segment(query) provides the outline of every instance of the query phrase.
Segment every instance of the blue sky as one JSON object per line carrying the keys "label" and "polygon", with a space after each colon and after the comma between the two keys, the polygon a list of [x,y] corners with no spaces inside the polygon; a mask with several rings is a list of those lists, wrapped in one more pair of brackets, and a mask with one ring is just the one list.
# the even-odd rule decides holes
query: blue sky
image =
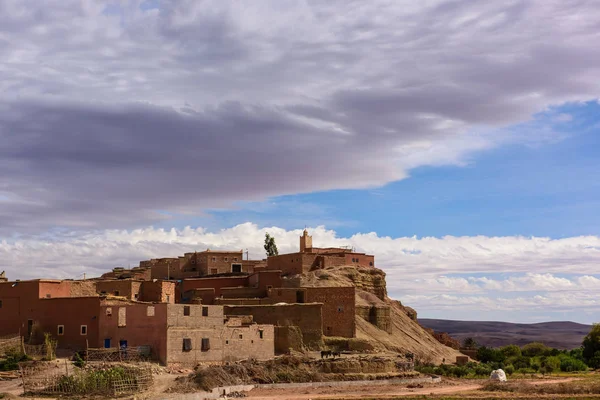
{"label": "blue sky", "polygon": [[549,1],[473,2],[468,0],[394,1],[315,0],[308,2],[269,0],[141,1],[7,0],[0,2],[0,54],[0,269],[14,279],[95,276],[113,267],[134,265],[142,259],[177,255],[200,248],[246,248],[255,259],[265,256],[261,244],[266,232],[274,234],[282,252],[297,250],[299,232],[307,225],[319,246],[349,245],[376,255],[376,264],[386,272],[390,295],[417,309],[421,316],[529,321],[560,319],[595,322],[600,304],[600,206],[600,134],[600,56],[597,50],[600,2]]}
{"label": "blue sky", "polygon": [[[597,102],[564,106],[547,115],[540,115],[531,123],[505,128],[527,136],[531,130],[549,128],[559,134],[560,138],[550,142],[535,144],[512,143],[468,156],[467,165],[455,166],[422,167],[411,170],[408,178],[379,188],[360,190],[338,190],[276,197],[263,202],[249,203],[238,203],[239,209],[209,211],[210,216],[191,222],[215,228],[251,221],[267,226],[274,225],[288,229],[323,224],[334,229],[342,236],[349,236],[356,232],[374,232],[386,236],[469,236],[473,235],[504,236],[510,235],[545,236],[556,238],[583,235],[599,235],[600,229],[600,180],[597,175],[600,168],[600,107]],[[571,116],[569,121],[556,121],[556,115]],[[184,226],[190,223],[188,218],[180,222]]]}

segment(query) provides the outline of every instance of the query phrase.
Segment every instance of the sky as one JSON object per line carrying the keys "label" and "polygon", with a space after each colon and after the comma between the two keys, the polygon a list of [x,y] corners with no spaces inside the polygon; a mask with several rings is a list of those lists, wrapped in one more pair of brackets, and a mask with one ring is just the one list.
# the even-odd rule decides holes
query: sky
{"label": "sky", "polygon": [[181,255],[185,251],[212,249],[248,249],[251,258],[264,258],[262,244],[266,231],[274,236],[281,252],[297,251],[300,232],[307,226],[317,246],[351,245],[376,256],[376,266],[386,271],[389,295],[418,310],[419,317],[524,322],[567,320],[588,323],[600,321],[600,179],[600,2],[581,0],[517,0],[498,2],[373,0],[368,2],[348,0],[180,0],[176,1],[0,0],[0,267],[10,279],[95,277],[116,266],[133,266],[143,259]]}

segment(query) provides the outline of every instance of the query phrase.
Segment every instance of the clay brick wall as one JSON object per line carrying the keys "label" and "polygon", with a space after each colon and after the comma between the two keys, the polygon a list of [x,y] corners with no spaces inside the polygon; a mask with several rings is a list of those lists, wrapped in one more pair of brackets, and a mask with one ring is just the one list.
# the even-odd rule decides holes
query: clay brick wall
{"label": "clay brick wall", "polygon": [[[38,324],[42,331],[51,333],[58,342],[58,348],[77,350],[82,350],[86,348],[86,340],[90,343],[97,343],[98,339],[98,318],[100,311],[100,297],[92,297],[70,298],[58,298],[40,299],[36,308],[24,315],[24,319],[32,319],[34,324]],[[81,334],[81,325],[87,326],[87,333],[84,335]],[[64,328],[62,335],[58,335],[58,326],[63,324]],[[22,333],[26,333],[26,329]]]}
{"label": "clay brick wall", "polygon": [[193,261],[198,267],[202,276],[233,272],[232,269],[232,264],[241,264],[242,267],[241,272],[248,272],[249,263],[243,263],[243,255],[242,251],[227,251],[223,252],[213,251],[206,251],[198,253],[190,253],[194,255]]}
{"label": "clay brick wall", "polygon": [[323,303],[323,307],[322,311],[323,317],[323,331],[325,336],[355,337],[356,332],[355,321],[355,287],[316,287],[314,288],[306,288],[306,298],[307,302],[316,302]]}
{"label": "clay brick wall", "polygon": [[96,281],[90,280],[84,280],[80,281],[74,281],[70,282],[70,290],[69,297],[85,297],[98,296],[96,288]]}
{"label": "clay brick wall", "polygon": [[139,300],[146,302],[162,302],[174,304],[176,299],[175,290],[176,285],[175,282],[163,281],[145,281],[141,283]]}
{"label": "clay brick wall", "polygon": [[[156,304],[128,303],[124,301],[107,300],[103,302],[100,308],[98,340],[93,345],[90,341],[90,347],[103,347],[107,344],[111,347],[120,347],[122,341],[126,341],[128,349],[140,346],[151,346],[151,356],[165,363],[166,357],[167,304]],[[124,321],[119,321],[119,315],[125,315]],[[105,343],[107,339],[110,343]]]}
{"label": "clay brick wall", "polygon": [[267,271],[260,271],[253,274],[248,277],[248,286],[253,287],[257,287],[265,291],[265,296],[267,288],[281,287],[282,285],[281,270],[269,270]]}
{"label": "clay brick wall", "polygon": [[264,305],[273,304],[268,299],[254,298],[219,298],[215,300],[215,304],[218,305],[257,305],[266,304]]}
{"label": "clay brick wall", "polygon": [[300,274],[311,270],[317,256],[316,254],[308,253],[289,253],[291,254],[277,255],[279,256],[268,257],[267,262],[267,270],[280,270],[283,275],[291,275]]}
{"label": "clay brick wall", "polygon": [[349,253],[345,255],[346,265],[356,265],[364,267],[374,267],[374,256],[360,253]]}
{"label": "clay brick wall", "polygon": [[288,305],[264,305],[224,306],[225,314],[229,316],[248,315],[252,315],[255,322],[262,324],[266,324],[280,326],[298,326],[302,332],[303,340],[306,345],[313,348],[317,348],[321,345],[323,332],[322,325],[322,304],[290,304]]}
{"label": "clay brick wall", "polygon": [[266,259],[264,260],[244,260],[242,261],[243,267],[243,271],[250,273],[259,272],[257,271],[265,270],[267,265],[267,263]]}
{"label": "clay brick wall", "polygon": [[224,331],[223,361],[235,361],[244,359],[253,358],[260,360],[265,360],[273,358],[275,354],[275,347],[274,343],[275,337],[273,325],[262,325],[255,324],[247,326],[227,326]]}
{"label": "clay brick wall", "polygon": [[[248,287],[248,279],[245,275],[240,277],[224,277],[185,279],[179,284],[177,286],[178,292],[183,293],[194,289],[213,288],[215,292],[215,297],[219,297],[222,295],[221,288],[228,287],[228,288],[235,287]],[[212,300],[211,302],[206,304],[212,304]]]}
{"label": "clay brick wall", "polygon": [[[208,305],[210,306],[198,305],[169,304],[167,308],[167,324],[169,327],[192,328],[199,328],[212,329],[223,325],[224,317],[224,310],[222,306]],[[208,313],[208,316],[203,316],[203,309],[207,309]],[[189,315],[184,315],[186,308],[189,309]]]}
{"label": "clay brick wall", "polygon": [[182,294],[181,303],[200,304],[210,305],[213,304],[219,304],[215,302],[215,290],[212,288],[204,288],[200,289],[193,289]]}
{"label": "clay brick wall", "polygon": [[49,298],[66,297],[70,297],[70,281],[53,281],[39,280],[39,298]]}
{"label": "clay brick wall", "polygon": [[101,294],[111,295],[124,297],[130,300],[137,300],[140,298],[141,282],[137,281],[129,280],[101,280],[96,282],[96,289],[100,295]]}
{"label": "clay brick wall", "polygon": [[266,291],[259,289],[261,288],[245,287],[237,287],[233,288],[221,288],[221,294],[223,298],[257,298],[266,297]]}

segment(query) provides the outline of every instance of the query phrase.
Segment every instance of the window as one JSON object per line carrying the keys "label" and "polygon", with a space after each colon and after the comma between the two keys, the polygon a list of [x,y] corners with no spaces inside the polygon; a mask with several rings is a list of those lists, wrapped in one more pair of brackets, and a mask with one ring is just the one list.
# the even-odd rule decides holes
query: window
{"label": "window", "polygon": [[81,325],[80,328],[80,334],[83,335],[87,335],[87,325]]}
{"label": "window", "polygon": [[228,257],[224,257],[224,261],[227,262],[228,261]]}
{"label": "window", "polygon": [[239,339],[243,339],[243,335],[241,334],[239,334]]}
{"label": "window", "polygon": [[266,289],[267,287],[267,291],[268,290],[272,289],[272,285],[267,285]]}
{"label": "window", "polygon": [[196,262],[193,258],[191,261],[192,264],[195,264]]}
{"label": "window", "polygon": [[190,316],[190,306],[184,306],[184,316]]}
{"label": "window", "polygon": [[147,316],[150,317],[154,316],[155,314],[155,307],[153,306],[148,306],[147,309]]}
{"label": "window", "polygon": [[119,296],[120,293],[117,289],[115,292],[114,290],[114,295],[117,296]]}
{"label": "window", "polygon": [[58,325],[57,330],[57,335],[62,336],[60,335],[64,335],[64,325]]}
{"label": "window", "polygon": [[202,338],[201,345],[201,351],[206,351],[210,350],[210,342],[209,338]]}
{"label": "window", "polygon": [[47,298],[51,298],[51,294],[46,294],[45,297]]}
{"label": "window", "polygon": [[216,262],[216,257],[212,257],[212,262]]}
{"label": "window", "polygon": [[182,347],[182,351],[187,352],[188,352],[192,350],[192,340],[189,338],[184,338],[183,340]]}
{"label": "window", "polygon": [[235,257],[234,256],[233,261],[238,261],[238,259],[239,258]]}
{"label": "window", "polygon": [[234,273],[241,273],[242,271],[242,264],[232,264],[231,267],[232,268],[231,272]]}
{"label": "window", "polygon": [[208,315],[208,307],[202,307],[202,315],[203,317],[207,317]]}
{"label": "window", "polygon": [[0,300],[0,308],[2,308],[2,300]]}
{"label": "window", "polygon": [[339,313],[343,312],[343,306],[338,306],[337,308],[337,312],[339,312]]}
{"label": "window", "polygon": [[373,266],[373,262],[369,262],[369,266]]}
{"label": "window", "polygon": [[167,294],[166,297],[166,302],[169,303],[170,303],[170,295]]}
{"label": "window", "polygon": [[263,330],[259,330],[259,338],[262,339],[264,338],[264,332]]}
{"label": "window", "polygon": [[108,307],[107,307],[105,312],[106,316],[111,316],[112,314],[112,308]]}
{"label": "window", "polygon": [[137,300],[139,297],[139,293],[135,293],[134,295],[134,299]]}
{"label": "window", "polygon": [[218,273],[218,272],[217,268],[211,268],[211,270],[210,270],[213,275]]}
{"label": "window", "polygon": [[226,339],[225,344],[228,345],[229,343],[228,339],[227,341]]}

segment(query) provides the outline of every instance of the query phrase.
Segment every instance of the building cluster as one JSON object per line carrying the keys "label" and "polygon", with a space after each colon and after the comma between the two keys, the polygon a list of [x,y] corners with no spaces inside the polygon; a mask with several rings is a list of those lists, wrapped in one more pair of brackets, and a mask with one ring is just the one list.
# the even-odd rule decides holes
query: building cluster
{"label": "building cluster", "polygon": [[373,316],[355,307],[355,287],[291,287],[287,277],[317,269],[346,265],[374,267],[374,256],[343,248],[315,248],[306,229],[300,237],[300,252],[269,257],[264,260],[244,260],[242,251],[206,251],[189,253],[177,258],[164,258],[142,261],[138,267],[127,269],[117,268],[99,278],[83,280],[54,280],[8,281],[2,274],[0,281],[0,336],[20,334],[29,343],[43,340],[44,335],[49,333],[57,340],[59,348],[77,351],[93,348],[147,349],[152,358],[166,365],[190,365],[202,362],[220,362],[251,358],[268,359],[279,353],[286,353],[291,348],[319,348],[324,336],[356,337],[355,319],[357,315],[372,320]]}

